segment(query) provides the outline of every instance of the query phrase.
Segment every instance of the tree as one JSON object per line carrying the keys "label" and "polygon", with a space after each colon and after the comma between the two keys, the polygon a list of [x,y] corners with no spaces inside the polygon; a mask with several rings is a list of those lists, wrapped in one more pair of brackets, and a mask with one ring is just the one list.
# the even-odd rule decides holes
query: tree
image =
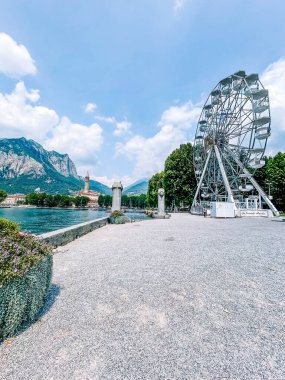
{"label": "tree", "polygon": [[187,143],[181,145],[168,156],[165,162],[164,177],[164,186],[166,197],[166,205],[169,206],[175,205],[179,207],[184,206],[190,207],[194,197],[197,184],[194,171],[193,160],[193,147],[191,143]]}
{"label": "tree", "polygon": [[274,157],[268,159],[267,165],[266,176],[266,181],[268,185],[271,189],[271,193],[273,196],[274,202],[277,206],[277,208],[282,208],[280,209],[285,210],[285,153],[278,152]]}
{"label": "tree", "polygon": [[129,195],[124,195],[126,194],[122,195],[121,202],[122,206],[128,207],[130,206],[129,202],[130,200],[128,196]]}
{"label": "tree", "polygon": [[88,203],[90,200],[90,198],[86,196],[76,196],[73,200],[74,205],[77,207],[85,207]]}
{"label": "tree", "polygon": [[6,198],[8,194],[3,190],[0,190],[0,203],[4,201]]}
{"label": "tree", "polygon": [[138,198],[137,201],[137,207],[141,208],[145,208],[146,207],[147,199],[147,195],[145,194],[141,194],[136,198]]}
{"label": "tree", "polygon": [[157,193],[159,188],[164,188],[164,172],[154,174],[149,181],[147,195],[147,205],[150,207],[157,207],[157,200],[158,196]]}

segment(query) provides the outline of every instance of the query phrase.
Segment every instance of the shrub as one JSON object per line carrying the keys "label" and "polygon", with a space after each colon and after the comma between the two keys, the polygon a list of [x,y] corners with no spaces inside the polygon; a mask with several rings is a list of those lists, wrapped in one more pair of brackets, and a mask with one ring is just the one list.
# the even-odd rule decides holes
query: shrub
{"label": "shrub", "polygon": [[0,236],[3,236],[17,233],[20,231],[19,227],[16,223],[3,218],[0,218]]}
{"label": "shrub", "polygon": [[116,210],[112,212],[110,216],[112,219],[112,217],[115,218],[119,217],[124,216],[123,212],[118,210]]}
{"label": "shrub", "polygon": [[109,218],[110,223],[113,224],[124,224],[130,222],[131,220],[120,211],[118,210],[114,210],[116,211],[112,212]]}
{"label": "shrub", "polygon": [[33,320],[43,303],[50,284],[52,265],[52,247],[42,241],[38,240],[36,236],[20,232],[17,224],[1,218],[0,223],[0,340],[14,333],[20,326],[24,322],[28,322]]}
{"label": "shrub", "polygon": [[37,317],[40,310],[44,303],[50,286],[52,271],[52,255],[46,257],[27,272],[25,276],[16,278],[2,287],[0,287],[0,341],[16,333],[22,325],[34,321]]}

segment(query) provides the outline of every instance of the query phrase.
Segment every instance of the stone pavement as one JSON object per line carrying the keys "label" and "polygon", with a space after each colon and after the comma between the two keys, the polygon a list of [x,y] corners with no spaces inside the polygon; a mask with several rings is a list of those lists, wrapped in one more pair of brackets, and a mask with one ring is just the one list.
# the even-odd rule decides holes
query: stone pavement
{"label": "stone pavement", "polygon": [[17,336],[0,345],[0,380],[28,380],[95,379],[126,380],[139,379],[194,379],[251,379],[285,379],[285,269],[285,223],[278,223],[268,219],[240,219],[220,220],[175,213],[169,220],[152,220],[122,225],[111,225],[95,231],[63,247],[55,254],[53,284],[46,308],[39,321]]}

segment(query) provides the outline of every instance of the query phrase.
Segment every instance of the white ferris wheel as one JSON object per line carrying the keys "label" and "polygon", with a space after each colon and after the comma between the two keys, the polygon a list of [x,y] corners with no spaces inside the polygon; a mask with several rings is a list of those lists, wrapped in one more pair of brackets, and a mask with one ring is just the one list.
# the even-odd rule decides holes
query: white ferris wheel
{"label": "white ferris wheel", "polygon": [[270,124],[271,120],[268,90],[264,88],[257,74],[246,75],[245,71],[240,71],[220,81],[210,94],[202,110],[197,127],[194,144],[194,161],[195,173],[198,184],[191,211],[200,214],[202,210],[209,209],[212,202],[222,202],[231,203],[235,210],[252,208],[261,209],[265,203],[275,216],[280,214],[269,198],[253,177],[254,171],[264,165],[264,155],[267,142],[271,132]]}

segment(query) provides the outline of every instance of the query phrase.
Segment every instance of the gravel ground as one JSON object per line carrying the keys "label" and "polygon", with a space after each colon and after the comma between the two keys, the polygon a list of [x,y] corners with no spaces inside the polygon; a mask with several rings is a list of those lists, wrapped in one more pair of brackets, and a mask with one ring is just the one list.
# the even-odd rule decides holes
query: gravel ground
{"label": "gravel ground", "polygon": [[152,220],[123,225],[114,225],[101,228],[61,248],[55,256],[53,284],[46,308],[39,321],[17,336],[0,345],[0,379],[58,380],[65,379],[155,380],[160,379],[251,379],[285,379],[285,273],[284,269],[285,253],[285,223],[277,223],[269,219],[256,218],[220,220],[175,213],[170,220]]}

